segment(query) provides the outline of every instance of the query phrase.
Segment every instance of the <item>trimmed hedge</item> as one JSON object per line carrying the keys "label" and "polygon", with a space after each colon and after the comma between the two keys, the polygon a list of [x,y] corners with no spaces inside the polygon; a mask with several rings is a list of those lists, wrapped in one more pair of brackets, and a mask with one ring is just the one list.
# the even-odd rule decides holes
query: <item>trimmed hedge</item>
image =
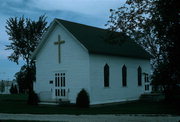
{"label": "trimmed hedge", "polygon": [[82,108],[88,108],[89,106],[90,101],[89,100],[89,96],[85,89],[82,89],[78,94],[77,98],[76,99],[76,106]]}

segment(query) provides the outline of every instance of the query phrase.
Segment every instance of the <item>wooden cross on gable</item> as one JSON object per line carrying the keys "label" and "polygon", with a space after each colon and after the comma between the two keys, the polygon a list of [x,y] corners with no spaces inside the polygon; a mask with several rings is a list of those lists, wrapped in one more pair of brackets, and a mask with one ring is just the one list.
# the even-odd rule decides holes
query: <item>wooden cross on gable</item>
{"label": "wooden cross on gable", "polygon": [[58,41],[53,43],[56,45],[58,45],[58,61],[60,64],[61,60],[61,49],[60,48],[61,44],[65,43],[65,41],[60,39],[60,35],[58,35]]}

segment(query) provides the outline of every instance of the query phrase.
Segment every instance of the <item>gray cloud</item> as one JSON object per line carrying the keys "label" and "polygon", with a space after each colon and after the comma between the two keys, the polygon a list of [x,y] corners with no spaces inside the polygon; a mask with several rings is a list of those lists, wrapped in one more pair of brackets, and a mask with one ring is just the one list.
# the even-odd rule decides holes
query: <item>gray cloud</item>
{"label": "gray cloud", "polygon": [[84,16],[97,17],[101,16],[101,18],[104,18],[104,16],[108,16],[109,14],[109,9],[112,8],[116,8],[120,6],[125,0],[1,0],[0,8],[1,14],[12,16],[18,16],[23,14],[28,15],[35,15],[45,13],[50,15],[51,16],[56,15],[55,18],[57,15],[62,16],[60,15],[65,15],[65,17],[67,17],[66,14],[70,16]]}
{"label": "gray cloud", "polygon": [[25,12],[26,10],[26,13],[29,7],[29,3],[32,1],[28,0],[26,0],[30,2],[25,2],[25,0],[2,0],[0,6],[0,8],[1,14],[6,15],[14,16],[19,14],[24,11]]}
{"label": "gray cloud", "polygon": [[[5,45],[9,45],[8,37],[5,31],[5,27],[6,21],[9,17],[19,17],[23,15],[32,19],[36,19],[41,15],[46,14],[47,18],[47,20],[49,23],[55,18],[59,18],[84,24],[100,27],[104,27],[108,19],[109,14],[109,9],[112,8],[117,8],[126,0],[0,0],[0,53],[0,72],[6,72],[7,76],[4,76],[3,79],[9,79],[7,78],[13,79],[13,75],[19,70],[21,65],[23,65],[23,64],[22,60],[20,66],[18,66],[14,63],[8,61],[7,56],[10,55],[11,51],[3,50],[5,49]],[[2,79],[0,76],[0,80]]]}

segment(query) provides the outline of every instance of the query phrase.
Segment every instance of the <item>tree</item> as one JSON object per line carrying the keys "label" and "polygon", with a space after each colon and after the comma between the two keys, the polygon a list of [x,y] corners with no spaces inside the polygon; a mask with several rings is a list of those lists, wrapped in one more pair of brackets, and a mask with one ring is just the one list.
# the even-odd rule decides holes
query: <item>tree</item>
{"label": "tree", "polygon": [[29,93],[33,91],[33,81],[35,80],[35,76],[33,76],[33,72],[35,68],[35,66],[34,61],[30,59],[31,55],[31,54],[35,49],[36,48],[38,43],[41,38],[43,33],[46,31],[46,27],[47,23],[46,21],[46,17],[43,15],[42,17],[41,15],[37,21],[34,21],[28,18],[24,18],[24,16],[23,16],[19,18],[15,17],[16,18],[9,18],[6,23],[8,24],[4,27],[6,27],[6,31],[9,36],[9,39],[11,42],[9,46],[8,44],[6,49],[9,50],[13,50],[13,53],[7,58],[10,60],[17,63],[18,64],[20,58],[22,58],[25,62],[26,69],[27,71],[26,78],[25,78],[28,85]]}
{"label": "tree", "polygon": [[17,85],[13,85],[12,83],[10,90],[10,93],[13,94],[17,94],[18,92]]}
{"label": "tree", "polygon": [[169,77],[171,85],[176,85],[174,84],[180,83],[180,63],[179,65],[180,59],[179,60],[180,54],[180,41],[179,43],[180,37],[178,31],[180,27],[180,18],[179,9],[180,5],[178,0],[157,0],[154,4],[155,6],[153,20],[154,20],[155,30],[157,34],[157,38],[159,39],[158,43],[159,42],[163,50],[164,53],[165,51],[166,56],[163,61],[168,64],[168,70],[170,71],[171,75],[169,75]]}
{"label": "tree", "polygon": [[19,59],[22,58],[25,62],[27,66],[29,66],[33,63],[30,58],[31,54],[37,46],[38,43],[42,36],[42,35],[46,30],[46,24],[47,26],[46,17],[44,16],[40,16],[38,20],[39,21],[31,21],[33,20],[26,18],[25,20],[24,16],[23,16],[18,19],[17,17],[13,18],[9,18],[7,21],[6,31],[9,36],[9,39],[11,42],[9,46],[8,44],[6,49],[9,50],[13,50],[13,53],[8,57],[9,59],[10,60],[17,63],[18,64]]}
{"label": "tree", "polygon": [[[180,5],[178,0],[156,0],[158,1],[154,2],[155,7],[154,11],[154,15],[152,19],[154,20],[155,31],[157,34],[158,41],[162,48],[165,55],[162,65],[160,65],[156,68],[158,70],[155,70],[153,75],[154,79],[154,83],[158,81],[159,79],[159,83],[162,84],[165,82],[165,86],[166,99],[169,100],[175,99],[173,97],[179,94],[180,94],[180,87],[177,85],[180,84],[180,63],[179,65],[180,59],[179,60],[180,54],[180,41],[179,43],[180,37],[178,31],[180,27],[180,16],[179,11]],[[159,70],[160,72],[158,73],[155,72]],[[163,65],[165,66],[163,69],[162,66]],[[166,73],[164,70],[166,67]],[[166,77],[164,78],[164,80],[162,76]]]}
{"label": "tree", "polygon": [[14,94],[17,94],[18,92],[17,85],[15,85],[14,88]]}
{"label": "tree", "polygon": [[[26,93],[28,90],[28,83],[27,80],[28,82],[28,77],[27,72],[28,74],[27,67],[26,65],[23,65],[20,70],[20,71],[15,74],[15,77],[19,87],[19,93]],[[35,67],[33,66],[32,65],[29,69],[30,75],[31,73],[31,78],[35,79]]]}
{"label": "tree", "polygon": [[159,39],[155,36],[157,36],[154,32],[155,27],[152,18],[152,13],[154,8],[153,1],[154,0],[127,0],[125,4],[121,7],[117,9],[110,9],[111,14],[109,18],[110,18],[106,25],[110,31],[122,32],[127,34],[127,35],[133,39],[139,44],[154,57],[152,61],[152,66],[155,67],[161,62],[163,54],[160,46],[157,40]]}
{"label": "tree", "polygon": [[179,51],[180,47],[179,36],[178,31],[180,22],[179,5],[179,0],[127,0],[124,6],[121,7],[116,10],[111,9],[111,14],[110,19],[107,24],[107,25],[111,31],[119,31],[125,33],[135,40],[154,56],[154,61],[153,65],[154,71],[153,79],[156,83],[161,84],[166,86],[166,89],[173,88],[172,86],[180,83],[180,68],[179,59],[180,55]]}
{"label": "tree", "polygon": [[42,36],[42,35],[46,30],[46,24],[47,26],[46,17],[44,16],[40,16],[38,20],[39,21],[31,21],[33,20],[26,18],[25,20],[24,16],[23,16],[18,19],[17,17],[13,18],[9,18],[6,23],[7,23],[7,26],[5,26],[7,31],[6,31],[9,36],[9,40],[11,41],[10,45],[7,45],[7,50],[13,50],[13,53],[7,58],[10,60],[17,63],[18,64],[20,58],[22,58],[25,62],[26,67],[27,71],[32,65],[33,67],[34,63],[30,58],[31,54],[35,49],[36,48],[38,43]]}
{"label": "tree", "polygon": [[14,86],[15,85],[11,84],[10,93],[13,94],[14,94]]}
{"label": "tree", "polygon": [[27,90],[28,92],[28,84],[26,80],[27,74],[26,66],[25,65],[21,67],[20,71],[15,74],[15,77],[19,87],[19,93],[26,93]]}

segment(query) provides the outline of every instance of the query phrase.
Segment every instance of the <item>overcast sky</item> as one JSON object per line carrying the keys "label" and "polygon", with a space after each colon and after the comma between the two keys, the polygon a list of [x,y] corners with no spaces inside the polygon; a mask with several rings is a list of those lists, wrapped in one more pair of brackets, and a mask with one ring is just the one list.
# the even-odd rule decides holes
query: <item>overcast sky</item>
{"label": "overcast sky", "polygon": [[123,4],[124,4],[125,0],[0,0],[0,80],[12,80],[15,73],[19,71],[20,67],[23,65],[23,61],[20,61],[20,64],[18,65],[15,63],[8,60],[6,57],[10,55],[12,51],[6,50],[5,49],[5,45],[9,45],[8,36],[5,31],[6,20],[11,17],[19,17],[23,15],[26,17],[33,19],[37,19],[40,15],[46,14],[47,18],[48,24],[55,18],[58,18],[71,21],[98,27],[105,28],[104,26],[108,20],[108,18],[110,14],[109,9],[115,9],[119,7]]}

